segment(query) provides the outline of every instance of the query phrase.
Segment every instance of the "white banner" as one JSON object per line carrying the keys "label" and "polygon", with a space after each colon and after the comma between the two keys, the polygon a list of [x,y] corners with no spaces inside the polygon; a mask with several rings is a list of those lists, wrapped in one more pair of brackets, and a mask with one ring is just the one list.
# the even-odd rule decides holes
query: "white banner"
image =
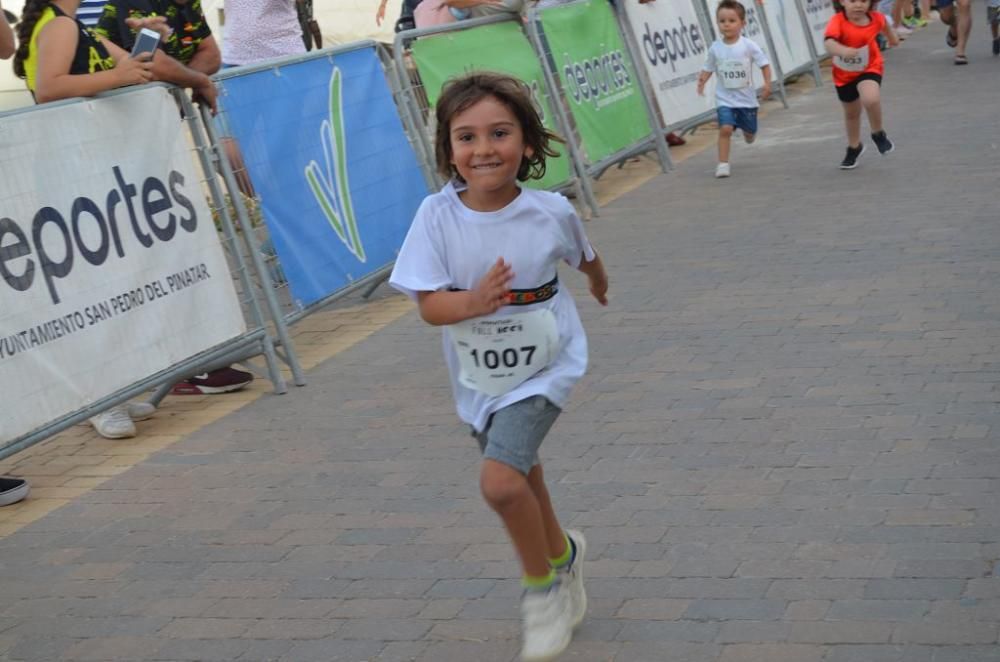
{"label": "white banner", "polygon": [[152,87],[123,95],[31,111],[0,120],[0,288],[0,443],[8,441],[242,333],[245,327],[233,284],[191,155],[176,104],[165,88]]}
{"label": "white banner", "polygon": [[804,28],[796,4],[796,0],[765,0],[765,9],[775,50],[784,75],[788,76],[791,72],[812,62],[812,57]]}
{"label": "white banner", "polygon": [[824,36],[827,25],[835,12],[832,0],[800,0],[805,10],[812,40],[816,51],[821,60],[826,57],[826,53]]}
{"label": "white banner", "polygon": [[647,72],[665,123],[675,125],[700,115],[714,108],[714,76],[707,86],[704,98],[696,94],[698,76],[705,61],[712,36],[704,33],[691,0],[674,0],[641,4],[636,0],[627,0],[625,6],[629,27],[639,48],[641,61]]}

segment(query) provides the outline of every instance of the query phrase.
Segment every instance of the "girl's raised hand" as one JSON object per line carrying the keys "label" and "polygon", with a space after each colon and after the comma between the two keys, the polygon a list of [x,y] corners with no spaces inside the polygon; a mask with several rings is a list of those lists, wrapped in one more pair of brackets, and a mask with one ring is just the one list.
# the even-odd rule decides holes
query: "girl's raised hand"
{"label": "girl's raised hand", "polygon": [[135,58],[127,57],[121,58],[115,65],[114,70],[118,78],[118,86],[124,86],[140,84],[151,81],[153,77],[152,66],[152,54],[148,53],[144,53]]}
{"label": "girl's raised hand", "polygon": [[511,266],[500,257],[471,292],[472,300],[473,316],[490,315],[506,304],[510,290],[509,286],[514,276]]}

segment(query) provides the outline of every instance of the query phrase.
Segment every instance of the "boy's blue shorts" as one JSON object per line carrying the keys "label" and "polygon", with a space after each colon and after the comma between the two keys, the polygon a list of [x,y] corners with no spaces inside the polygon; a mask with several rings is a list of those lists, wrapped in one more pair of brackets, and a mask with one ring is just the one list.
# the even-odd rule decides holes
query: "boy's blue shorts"
{"label": "boy's blue shorts", "polygon": [[718,122],[720,126],[729,125],[742,130],[746,134],[756,134],[758,127],[757,114],[758,108],[738,108],[723,106],[717,106],[717,113]]}

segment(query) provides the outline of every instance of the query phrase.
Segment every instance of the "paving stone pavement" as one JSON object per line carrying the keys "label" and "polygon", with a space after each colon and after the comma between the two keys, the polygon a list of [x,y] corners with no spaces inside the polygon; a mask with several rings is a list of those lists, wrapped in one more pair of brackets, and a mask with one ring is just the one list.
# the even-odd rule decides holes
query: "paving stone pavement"
{"label": "paving stone pavement", "polygon": [[[543,449],[547,472],[562,518],[588,535],[590,614],[563,659],[585,662],[1000,662],[1000,460],[998,420],[1000,341],[997,76],[978,6],[968,68],[952,67],[940,26],[920,32],[889,56],[884,105],[897,152],[880,159],[872,148],[854,173],[836,170],[844,146],[839,107],[829,86],[767,116],[757,145],[735,149],[732,179],[713,180],[714,156],[707,152],[611,205],[587,227],[611,270],[613,300],[606,310],[578,296],[591,342],[592,367]],[[311,372],[309,387],[262,400],[192,435],[0,542],[0,658],[8,660],[215,660],[511,662],[518,652],[516,567],[502,529],[477,495],[477,448],[454,416],[436,333],[411,314]],[[584,294],[581,278],[565,275],[570,287]]]}

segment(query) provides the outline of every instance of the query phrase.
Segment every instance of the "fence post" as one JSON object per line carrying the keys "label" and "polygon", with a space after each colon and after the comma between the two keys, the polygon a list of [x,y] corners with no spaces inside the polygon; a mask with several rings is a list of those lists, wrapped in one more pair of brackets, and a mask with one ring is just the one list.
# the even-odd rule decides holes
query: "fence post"
{"label": "fence post", "polygon": [[639,86],[654,133],[654,141],[661,165],[662,172],[666,173],[675,168],[665,138],[668,132],[666,128],[667,121],[659,116],[662,112],[656,102],[652,84],[645,69],[640,60],[641,52],[629,27],[625,18],[624,0],[614,6],[613,10],[618,26],[619,31],[628,51],[638,80]]}
{"label": "fence post", "polygon": [[822,86],[822,74],[819,62],[819,57],[812,35],[812,29],[804,6],[801,0],[794,0],[806,38],[807,45],[812,59],[812,74],[816,88]]}
{"label": "fence post", "polygon": [[784,108],[789,108],[785,88],[785,82],[784,75],[767,18],[766,11],[764,5],[764,0],[756,0],[758,14],[762,29],[764,33],[770,56],[771,65],[776,72],[777,88]]}

